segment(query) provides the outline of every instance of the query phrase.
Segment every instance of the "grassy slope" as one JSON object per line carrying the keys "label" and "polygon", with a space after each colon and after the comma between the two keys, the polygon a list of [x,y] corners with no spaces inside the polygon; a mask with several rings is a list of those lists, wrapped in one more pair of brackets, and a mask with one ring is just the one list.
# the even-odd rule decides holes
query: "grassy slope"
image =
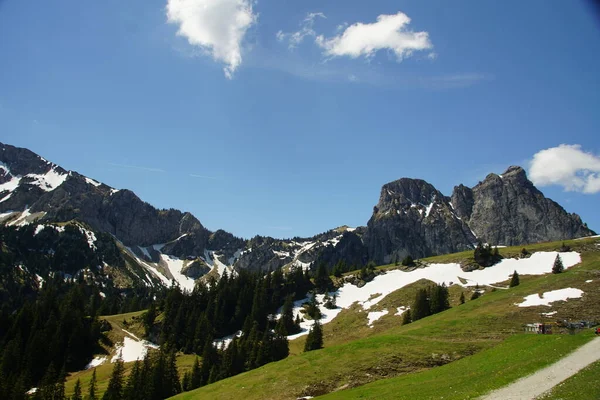
{"label": "grassy slope", "polygon": [[[446,400],[459,400],[476,398],[494,389],[502,387],[534,371],[553,363],[593,337],[589,331],[585,334],[573,335],[533,335],[521,334],[512,336],[496,347],[449,364],[422,372],[374,382],[354,389],[329,394],[319,398],[331,400],[338,399],[403,399],[420,400],[442,398]],[[567,397],[571,398],[586,398],[584,397]]]}
{"label": "grassy slope", "polygon": [[[576,250],[582,252],[583,263],[559,275],[521,276],[521,286],[507,290],[490,291],[479,299],[405,326],[399,326],[401,317],[390,314],[377,321],[372,329],[366,328],[366,313],[358,308],[342,311],[335,320],[324,326],[325,349],[309,353],[300,354],[304,337],[290,343],[291,353],[298,355],[176,397],[183,399],[203,398],[288,399],[309,395],[318,395],[341,389],[362,385],[369,382],[422,370],[498,345],[509,336],[522,331],[522,324],[539,321],[541,312],[558,310],[557,319],[600,319],[600,254],[596,239],[566,242]],[[514,305],[528,295],[566,287],[581,288],[586,294],[583,299],[557,303],[550,307],[519,308]],[[552,347],[552,340],[559,340],[561,336],[548,337],[533,335],[521,340],[539,341],[540,355],[555,347],[561,354],[581,343],[583,339],[566,338]],[[515,369],[509,379],[488,381],[486,388],[498,387],[530,370],[543,367],[552,356],[545,358],[525,353],[526,369]],[[421,281],[393,293],[381,302],[381,307],[405,306]],[[426,262],[459,262],[471,256],[472,251],[451,255],[428,258]],[[562,243],[544,243],[525,247],[530,251],[556,250]],[[503,256],[518,255],[521,247],[501,249]],[[454,306],[462,289],[452,288]],[[538,348],[527,342],[522,348]],[[480,378],[482,382],[487,379],[484,373]],[[594,279],[594,283],[584,283],[589,279]],[[468,300],[471,293],[465,293]],[[546,348],[543,343],[551,343]],[[499,355],[503,354],[500,346]]]}

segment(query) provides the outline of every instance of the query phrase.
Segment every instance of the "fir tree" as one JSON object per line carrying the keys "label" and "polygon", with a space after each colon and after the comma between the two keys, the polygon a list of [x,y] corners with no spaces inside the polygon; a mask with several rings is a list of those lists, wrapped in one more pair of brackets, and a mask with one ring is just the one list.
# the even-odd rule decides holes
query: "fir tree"
{"label": "fir tree", "polygon": [[202,380],[201,371],[199,362],[198,357],[196,357],[192,368],[191,375],[191,385],[190,390],[196,389],[197,388],[201,386]]}
{"label": "fir tree", "polygon": [[310,330],[307,337],[305,344],[304,351],[306,352],[323,348],[323,336],[322,327],[319,321],[316,320]]}
{"label": "fir tree", "polygon": [[554,274],[558,274],[563,272],[564,270],[564,266],[561,258],[560,255],[557,254],[552,269],[552,273]]}
{"label": "fir tree", "polygon": [[402,314],[402,325],[404,325],[408,324],[412,322],[411,315],[411,311],[412,310],[408,309]]}
{"label": "fir tree", "polygon": [[87,400],[97,400],[96,393],[97,378],[96,377],[96,368],[94,368],[91,379],[89,384],[89,388]]}
{"label": "fir tree", "polygon": [[328,291],[332,286],[332,282],[329,276],[326,265],[325,263],[321,262],[318,267],[316,272],[315,279],[315,287],[319,293],[324,293]]}
{"label": "fir tree", "polygon": [[449,293],[447,288],[444,283],[441,285],[436,285],[430,288],[429,300],[430,306],[430,314],[438,313],[450,308],[449,303]]}
{"label": "fir tree", "polygon": [[107,389],[102,398],[102,400],[121,400],[123,397],[124,369],[124,365],[120,354],[114,365],[111,377],[109,381]]}
{"label": "fir tree", "polygon": [[430,315],[430,307],[429,300],[427,296],[427,289],[418,289],[415,296],[415,300],[413,305],[411,308],[412,312],[411,313],[411,317],[412,321],[416,321],[429,315]]}
{"label": "fir tree", "polygon": [[402,265],[405,266],[412,266],[414,265],[414,261],[412,257],[413,256],[407,255],[402,261]]}
{"label": "fir tree", "polygon": [[81,384],[79,379],[78,378],[74,386],[74,390],[71,400],[83,400],[82,395],[81,388]]}
{"label": "fir tree", "polygon": [[515,270],[512,276],[511,280],[509,284],[509,287],[514,287],[519,285],[520,283],[519,275],[517,271]]}
{"label": "fir tree", "polygon": [[130,400],[136,399],[143,387],[144,382],[141,381],[141,366],[139,360],[135,360],[134,364],[126,384],[123,393],[123,398]]}

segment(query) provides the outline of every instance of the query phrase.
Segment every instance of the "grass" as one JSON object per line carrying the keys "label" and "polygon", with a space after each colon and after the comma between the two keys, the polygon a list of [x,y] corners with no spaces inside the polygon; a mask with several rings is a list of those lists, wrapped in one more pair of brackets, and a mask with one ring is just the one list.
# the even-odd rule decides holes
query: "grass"
{"label": "grass", "polygon": [[[437,386],[445,398],[464,398],[496,388],[552,362],[589,339],[589,335],[562,335],[544,336],[519,334],[523,329],[523,324],[545,320],[540,313],[555,310],[557,318],[574,320],[587,319],[600,321],[600,254],[597,239],[564,242],[582,254],[582,263],[558,275],[529,276],[521,275],[521,285],[509,290],[493,290],[489,288],[481,298],[470,302],[470,291],[456,286],[450,288],[452,309],[401,327],[401,316],[395,316],[395,307],[410,304],[417,288],[430,283],[420,281],[392,293],[379,303],[375,309],[388,309],[389,313],[374,324],[373,328],[367,328],[367,313],[357,306],[344,310],[329,324],[324,325],[325,349],[308,353],[301,353],[305,337],[290,342],[291,357],[178,396],[178,399],[210,398],[231,399],[242,397],[246,400],[257,399],[292,399],[303,396],[315,396],[368,384],[364,389],[382,386],[383,396],[389,389],[390,398],[405,390],[398,382],[405,386],[417,381],[414,391],[425,390],[427,380],[449,371],[448,375],[439,377],[460,394],[455,397],[441,385]],[[555,303],[550,307],[519,308],[514,304],[522,301],[525,296],[565,287],[581,288],[585,293],[584,298]],[[472,256],[472,251],[452,255],[429,258],[427,262],[460,262],[461,257]],[[563,242],[556,242],[525,246],[530,252],[557,250]],[[505,257],[519,254],[523,246],[499,249]],[[460,291],[465,291],[466,303],[458,306]],[[455,388],[454,380],[463,375],[465,380]],[[338,392],[340,396],[360,389]],[[479,363],[477,368],[468,366],[473,362]],[[379,269],[389,269],[393,266],[384,266]],[[592,278],[594,283],[584,283]],[[368,396],[368,390],[360,394]]]}
{"label": "grass", "polygon": [[541,400],[555,400],[578,399],[600,399],[600,379],[597,378],[600,376],[600,361],[592,364],[570,378],[561,383],[548,393],[547,393],[537,398]]}
{"label": "grass", "polygon": [[[422,372],[374,382],[360,387],[329,394],[319,398],[324,400],[347,399],[431,399],[460,400],[477,398],[495,389],[500,388],[518,379],[555,362],[591,339],[592,335],[587,331],[586,334],[574,335],[530,335],[522,334],[512,336],[496,347],[443,366]],[[588,398],[575,396],[570,398]]]}
{"label": "grass", "polygon": [[309,395],[313,396],[397,374],[418,371],[446,363],[490,346],[489,342],[472,343],[468,342],[456,343],[407,337],[400,335],[381,335],[377,337],[354,341],[350,343],[298,355],[209,385],[192,392],[182,393],[174,398],[179,399],[213,398],[224,399],[286,399]]}

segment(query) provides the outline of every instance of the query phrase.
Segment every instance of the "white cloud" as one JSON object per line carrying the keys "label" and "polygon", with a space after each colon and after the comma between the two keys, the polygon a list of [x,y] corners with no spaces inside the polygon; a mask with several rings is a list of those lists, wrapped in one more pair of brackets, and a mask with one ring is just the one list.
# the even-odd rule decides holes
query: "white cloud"
{"label": "white cloud", "polygon": [[529,176],[533,183],[540,186],[555,185],[563,186],[566,191],[576,191],[590,194],[600,192],[600,157],[591,153],[583,151],[580,145],[572,145],[562,144],[557,147],[546,149],[536,153],[530,163]]}
{"label": "white cloud", "polygon": [[288,48],[293,49],[299,45],[303,41],[305,37],[316,37],[317,35],[313,28],[316,18],[321,18],[325,19],[326,17],[323,13],[319,12],[312,13],[308,13],[304,20],[300,24],[300,30],[295,32],[289,33],[285,33],[281,30],[276,33],[277,40],[281,42],[288,40]]}
{"label": "white cloud", "polygon": [[224,71],[227,78],[231,79],[236,69],[242,64],[242,42],[247,31],[257,21],[257,15],[253,12],[251,0],[167,0],[166,10],[168,22],[179,25],[178,35],[185,37],[191,45],[199,47],[211,55],[216,60],[225,64]]}
{"label": "white cloud", "polygon": [[347,56],[353,58],[357,58],[361,56],[372,57],[377,51],[385,49],[392,51],[399,61],[409,56],[416,51],[428,50],[433,48],[428,32],[413,32],[407,28],[411,20],[405,13],[399,12],[394,15],[381,15],[377,17],[377,22],[369,24],[359,22],[349,26],[340,34],[330,38],[326,38],[322,35],[316,36],[315,42],[324,50],[325,55],[332,57]]}

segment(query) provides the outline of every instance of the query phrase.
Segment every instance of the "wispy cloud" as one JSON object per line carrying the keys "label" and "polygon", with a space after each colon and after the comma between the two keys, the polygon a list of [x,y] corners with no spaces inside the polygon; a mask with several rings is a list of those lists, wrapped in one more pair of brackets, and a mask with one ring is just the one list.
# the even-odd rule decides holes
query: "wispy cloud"
{"label": "wispy cloud", "polygon": [[317,35],[314,29],[315,18],[321,18],[325,19],[327,18],[323,13],[319,12],[314,12],[312,13],[308,13],[304,20],[300,24],[300,30],[293,32],[289,33],[285,33],[281,30],[276,33],[277,40],[281,42],[288,41],[288,47],[292,49],[296,48],[299,44],[303,42],[304,38],[309,37],[316,37]]}
{"label": "wispy cloud", "polygon": [[168,0],[166,10],[168,22],[179,25],[177,34],[187,39],[190,45],[198,47],[211,56],[214,60],[225,64],[224,71],[226,78],[231,79],[235,71],[242,64],[242,44],[247,31],[257,21],[258,15],[253,12],[253,1],[249,0]]}
{"label": "wispy cloud", "polygon": [[166,172],[164,169],[151,167],[141,166],[132,165],[115,163],[109,163],[107,164],[115,167],[133,169],[151,172],[165,173]]}
{"label": "wispy cloud", "polygon": [[196,174],[189,174],[189,176],[193,178],[207,179],[216,180],[220,178],[215,177],[202,175]]}

